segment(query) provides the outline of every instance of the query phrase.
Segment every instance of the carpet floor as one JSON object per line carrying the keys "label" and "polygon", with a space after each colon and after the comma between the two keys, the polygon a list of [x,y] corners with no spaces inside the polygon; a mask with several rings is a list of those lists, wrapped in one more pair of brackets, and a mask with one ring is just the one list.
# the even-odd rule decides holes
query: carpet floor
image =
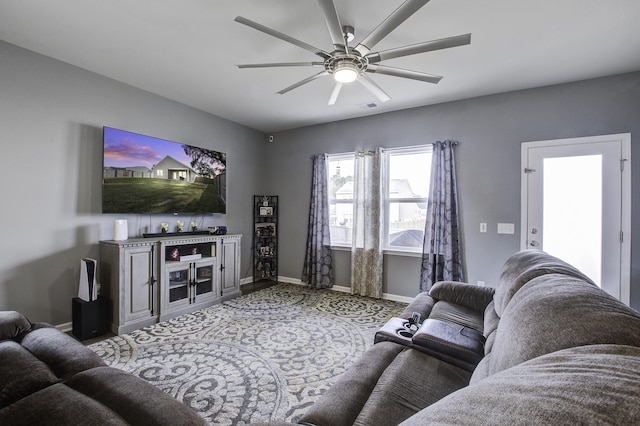
{"label": "carpet floor", "polygon": [[240,425],[256,422],[279,421],[296,421],[305,411],[367,349],[372,346],[375,333],[389,318],[400,315],[406,304],[349,295],[333,291],[311,289],[304,286],[282,283],[205,309],[123,335],[113,337],[88,346],[112,366],[125,370],[146,380],[188,405],[213,425]]}

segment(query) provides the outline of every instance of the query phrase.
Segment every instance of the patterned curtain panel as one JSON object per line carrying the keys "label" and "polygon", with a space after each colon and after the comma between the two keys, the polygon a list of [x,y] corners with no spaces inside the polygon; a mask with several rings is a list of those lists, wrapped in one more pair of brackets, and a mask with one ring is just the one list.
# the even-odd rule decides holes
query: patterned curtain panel
{"label": "patterned curtain panel", "polygon": [[447,140],[443,142],[437,141],[433,146],[430,187],[422,259],[420,289],[427,292],[435,282],[445,280],[462,281],[464,277],[462,261],[460,238],[456,180],[455,175],[454,146],[457,142]]}
{"label": "patterned curtain panel", "polygon": [[383,227],[382,216],[383,189],[381,180],[383,163],[382,158],[382,148],[377,148],[375,152],[363,153],[357,153],[355,158],[353,232],[351,263],[351,293],[376,298],[382,298],[382,260],[381,231]]}
{"label": "patterned curtain panel", "polygon": [[315,288],[331,288],[334,284],[334,275],[331,248],[327,178],[326,156],[322,154],[311,157],[313,165],[311,195],[309,215],[308,232],[305,257],[301,281]]}

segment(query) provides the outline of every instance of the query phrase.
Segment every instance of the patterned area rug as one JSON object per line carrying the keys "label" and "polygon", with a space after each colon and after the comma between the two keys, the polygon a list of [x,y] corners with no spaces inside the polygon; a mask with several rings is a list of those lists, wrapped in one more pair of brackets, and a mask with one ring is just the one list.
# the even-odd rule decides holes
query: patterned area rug
{"label": "patterned area rug", "polygon": [[110,365],[132,373],[148,381],[191,407],[213,425],[241,425],[253,422],[286,421],[295,422],[316,399],[367,349],[372,346],[375,332],[390,318],[398,315],[405,308],[405,304],[350,295],[333,291],[310,289],[300,285],[279,284],[272,287],[124,335],[114,337],[88,346]]}

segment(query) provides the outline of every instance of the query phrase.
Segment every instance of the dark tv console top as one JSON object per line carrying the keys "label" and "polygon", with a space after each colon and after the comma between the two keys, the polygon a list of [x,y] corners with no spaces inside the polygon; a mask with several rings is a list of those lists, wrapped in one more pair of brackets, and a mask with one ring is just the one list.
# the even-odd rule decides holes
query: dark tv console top
{"label": "dark tv console top", "polygon": [[151,233],[144,233],[143,236],[145,238],[168,237],[173,236],[179,236],[202,235],[207,235],[211,232],[204,230],[200,231],[178,232]]}

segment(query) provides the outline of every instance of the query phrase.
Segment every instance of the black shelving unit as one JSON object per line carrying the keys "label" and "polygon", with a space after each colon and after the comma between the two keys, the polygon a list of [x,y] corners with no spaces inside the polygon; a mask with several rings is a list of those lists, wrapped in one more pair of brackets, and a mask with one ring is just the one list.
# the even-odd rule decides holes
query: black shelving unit
{"label": "black shelving unit", "polygon": [[278,196],[272,195],[254,195],[254,227],[253,250],[253,281],[278,281]]}

